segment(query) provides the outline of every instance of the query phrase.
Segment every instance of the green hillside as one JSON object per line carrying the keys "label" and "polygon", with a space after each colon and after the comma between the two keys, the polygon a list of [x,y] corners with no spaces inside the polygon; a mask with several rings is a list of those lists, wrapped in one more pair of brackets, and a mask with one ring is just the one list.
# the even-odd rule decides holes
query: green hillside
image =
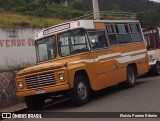
{"label": "green hillside", "polygon": [[15,13],[5,12],[0,12],[0,27],[23,27],[21,26],[26,27],[38,27],[40,28],[47,27],[57,24],[64,22],[62,21],[64,20],[52,18],[36,17],[24,15],[19,14]]}
{"label": "green hillside", "polygon": [[[0,26],[21,26],[42,27],[48,27],[48,26],[56,24],[65,20],[69,20],[69,19],[83,15],[92,11],[92,0],[66,0],[68,1],[68,6],[65,6],[64,3],[65,0],[0,0]],[[100,10],[105,11],[119,11],[136,12],[139,20],[141,21],[143,27],[148,28],[153,27],[160,26],[160,3],[152,2],[148,0],[99,0],[99,2]],[[23,16],[23,19],[17,19],[16,15],[17,16]],[[8,19],[6,15],[3,14],[7,14],[7,15],[12,17],[12,19]],[[8,14],[10,13],[11,15]]]}
{"label": "green hillside", "polygon": [[127,11],[136,12],[139,20],[141,21],[142,26],[147,28],[160,26],[160,3],[152,2],[154,1],[144,0],[99,0],[100,2],[100,6],[101,10],[106,10],[123,11]]}

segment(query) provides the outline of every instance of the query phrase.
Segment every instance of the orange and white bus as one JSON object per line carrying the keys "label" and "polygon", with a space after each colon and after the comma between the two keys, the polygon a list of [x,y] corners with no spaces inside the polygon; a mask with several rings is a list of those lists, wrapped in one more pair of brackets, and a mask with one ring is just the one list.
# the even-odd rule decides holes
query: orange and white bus
{"label": "orange and white bus", "polygon": [[151,74],[158,75],[160,74],[160,29],[158,26],[157,28],[147,29],[148,30],[143,30],[143,32],[146,42],[147,46],[147,50],[149,58],[150,73],[151,72],[153,73]]}
{"label": "orange and white bus", "polygon": [[147,52],[139,21],[137,20],[77,20],[57,25],[43,30],[36,34],[35,43],[36,52],[37,58],[37,65],[30,67],[20,71],[16,79],[17,92],[17,96],[24,96],[27,106],[32,109],[39,109],[44,105],[45,99],[50,97],[56,94],[69,94],[70,97],[73,103],[77,105],[81,105],[85,104],[88,100],[90,94],[90,90],[95,91],[114,85],[121,83],[124,83],[126,86],[131,87],[135,86],[136,82],[136,77],[143,74],[147,73],[149,69]]}

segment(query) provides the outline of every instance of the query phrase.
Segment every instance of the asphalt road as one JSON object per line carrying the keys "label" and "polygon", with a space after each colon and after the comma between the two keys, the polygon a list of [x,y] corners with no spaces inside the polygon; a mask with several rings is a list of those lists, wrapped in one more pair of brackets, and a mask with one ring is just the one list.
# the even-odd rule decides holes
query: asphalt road
{"label": "asphalt road", "polygon": [[[137,85],[133,88],[125,89],[121,88],[118,86],[114,86],[103,90],[98,92],[92,97],[90,98],[89,102],[85,105],[80,107],[76,107],[71,104],[69,100],[56,104],[48,106],[41,110],[39,111],[42,112],[160,112],[160,76],[156,76],[158,77],[145,77],[137,79]],[[143,121],[149,121],[151,120],[156,121],[160,121],[160,117],[159,119],[154,119],[150,118],[146,119],[144,118],[138,119],[140,118],[133,119],[135,118],[127,119],[122,118],[120,119],[113,119],[99,118],[101,119],[95,118],[90,118],[84,119],[86,118],[81,119],[75,118],[77,119],[71,118],[48,118],[44,119],[40,120],[46,121],[79,121],[84,120],[91,121],[102,120],[107,121],[105,120],[114,121],[116,120],[121,121],[134,121],[138,120]],[[20,119],[23,121],[31,121],[31,120],[35,121],[39,121],[40,119]],[[15,121],[18,119],[7,119],[9,120],[4,120],[7,121]],[[33,112],[35,113],[37,113],[38,112]]]}

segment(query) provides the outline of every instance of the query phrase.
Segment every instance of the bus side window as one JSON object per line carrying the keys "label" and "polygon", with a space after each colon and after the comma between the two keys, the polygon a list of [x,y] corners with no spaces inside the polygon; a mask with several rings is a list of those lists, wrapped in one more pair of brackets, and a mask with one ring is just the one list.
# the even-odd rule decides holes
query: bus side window
{"label": "bus side window", "polygon": [[103,31],[88,31],[90,43],[91,43],[91,47],[92,49],[103,48],[108,47],[108,44],[106,39],[105,32]]}
{"label": "bus side window", "polygon": [[111,24],[107,24],[106,27],[108,34],[109,41],[111,45],[118,45],[117,36],[115,31],[114,30],[114,26]]}
{"label": "bus side window", "polygon": [[121,44],[132,43],[131,34],[130,36],[128,25],[126,24],[116,24],[115,26],[117,34],[117,37],[120,45]]}
{"label": "bus side window", "polygon": [[131,35],[133,43],[134,42],[138,42],[143,41],[143,38],[141,33],[139,24],[135,23],[131,24],[130,25]]}
{"label": "bus side window", "polygon": [[98,40],[100,44],[101,48],[108,47],[108,45],[105,33],[104,31],[97,31],[98,39]]}

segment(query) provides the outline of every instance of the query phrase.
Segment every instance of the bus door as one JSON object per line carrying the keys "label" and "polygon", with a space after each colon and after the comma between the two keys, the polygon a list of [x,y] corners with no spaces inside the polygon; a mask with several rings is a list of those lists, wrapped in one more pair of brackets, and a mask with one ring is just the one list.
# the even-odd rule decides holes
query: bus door
{"label": "bus door", "polygon": [[96,88],[99,89],[106,88],[104,87],[109,86],[113,84],[114,81],[115,83],[114,76],[114,71],[116,67],[115,66],[115,60],[113,58],[114,55],[111,53],[111,49],[107,47],[109,46],[108,45],[105,34],[105,31],[88,31],[90,43],[91,43],[91,49],[92,47],[91,55],[94,60],[95,64],[96,74]]}

